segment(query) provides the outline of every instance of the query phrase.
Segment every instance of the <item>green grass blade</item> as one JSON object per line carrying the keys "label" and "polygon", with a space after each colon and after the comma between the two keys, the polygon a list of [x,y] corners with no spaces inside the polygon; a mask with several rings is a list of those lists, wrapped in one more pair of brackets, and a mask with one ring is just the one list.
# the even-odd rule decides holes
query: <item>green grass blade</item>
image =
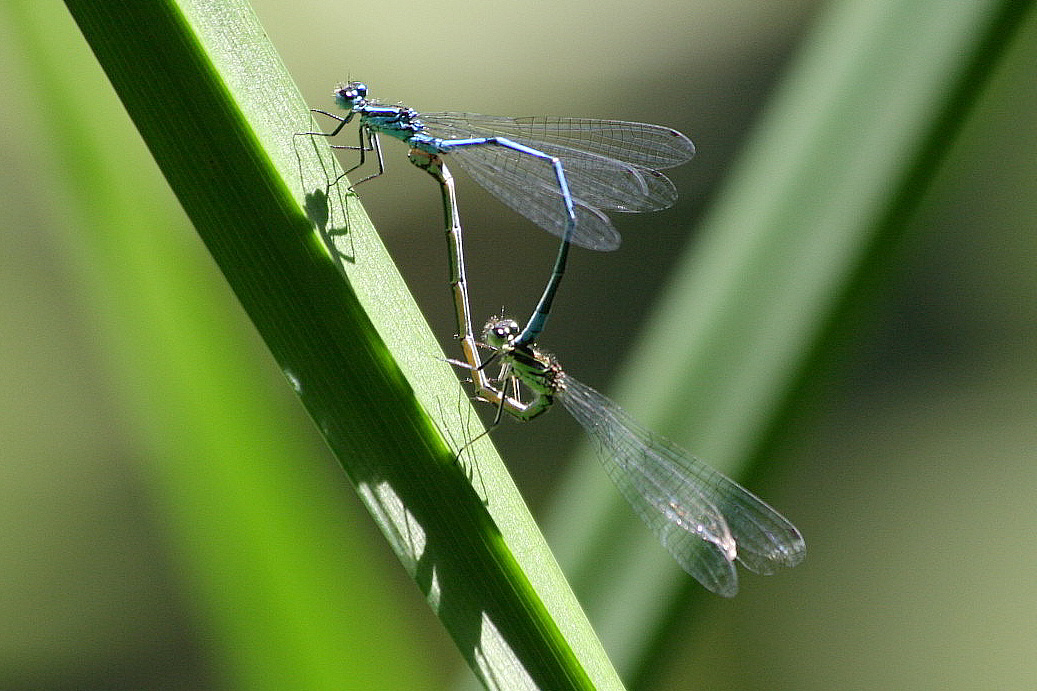
{"label": "green grass blade", "polygon": [[[102,678],[132,686],[127,670],[137,670],[154,686],[162,679],[210,675],[234,688],[282,688],[342,688],[341,679],[413,686],[427,679],[427,668],[412,656],[418,644],[390,594],[363,533],[343,529],[359,512],[341,502],[341,478],[313,461],[325,461],[313,439],[304,442],[307,421],[287,395],[271,396],[269,358],[195,236],[63,6],[23,2],[5,5],[0,22],[14,30],[15,51],[32,88],[12,93],[31,122],[7,131],[36,158],[9,208],[39,207],[44,222],[13,224],[5,235],[11,245],[34,240],[59,248],[48,260],[71,271],[74,306],[62,321],[88,324],[84,338],[57,359],[87,380],[99,359],[105,376],[87,395],[63,383],[59,396],[90,397],[89,409],[69,416],[101,420],[86,438],[61,439],[65,453],[52,461],[66,492],[98,507],[81,512],[31,496],[48,520],[33,522],[25,533],[4,522],[41,553],[28,561],[7,550],[11,589],[41,590],[40,599],[18,597],[29,617],[7,617],[4,638],[25,641],[23,657],[12,664],[10,647],[5,650],[1,687],[90,686]],[[82,533],[90,538],[60,554],[60,565],[41,575],[34,566],[53,541]],[[46,408],[32,419],[25,436],[45,438],[63,412]],[[37,271],[37,298],[66,282]],[[147,488],[146,506],[125,507],[119,498]],[[174,658],[154,628],[180,634]],[[126,534],[150,537],[160,558],[125,538]],[[8,394],[32,401],[46,381]],[[362,629],[372,617],[379,622],[377,637]],[[40,320],[39,307],[29,301],[23,310]],[[55,583],[52,573],[63,573],[72,586]],[[74,558],[77,548],[89,554],[85,564]],[[204,651],[203,656],[181,655],[184,648]],[[406,659],[387,670],[385,658]]]}
{"label": "green grass blade", "polygon": [[[479,481],[473,487],[442,433],[456,441],[472,434],[462,393],[450,368],[435,358],[441,354],[380,244],[354,204],[347,213],[334,192],[329,218],[320,199],[334,168],[326,148],[291,134],[312,128],[306,109],[249,9],[241,3],[103,3],[69,0],[67,5],[166,178],[241,303],[387,537],[471,665],[487,686],[506,688],[618,688],[617,679],[502,465],[487,442],[478,444],[466,462]],[[227,628],[245,636],[250,621],[245,610],[230,610]],[[291,660],[285,659],[266,670],[290,686]],[[333,257],[313,226],[315,220],[336,247]],[[190,407],[192,381],[174,394]],[[220,567],[244,575],[250,565],[226,562]],[[414,232],[429,237],[439,219]],[[169,487],[172,503],[178,488]]]}

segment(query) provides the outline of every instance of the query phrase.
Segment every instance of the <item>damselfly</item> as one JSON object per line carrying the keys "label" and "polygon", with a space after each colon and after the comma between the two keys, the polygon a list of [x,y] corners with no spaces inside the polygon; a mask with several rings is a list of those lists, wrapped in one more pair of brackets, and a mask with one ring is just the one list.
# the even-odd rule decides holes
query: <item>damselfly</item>
{"label": "damselfly", "polygon": [[[645,430],[611,400],[565,373],[556,360],[532,343],[519,343],[519,323],[497,316],[487,323],[482,339],[502,367],[498,388],[490,387],[499,409],[525,420],[544,413],[557,399],[595,441],[605,469],[624,497],[682,567],[710,591],[729,598],[738,592],[738,579],[734,564],[736,560],[753,572],[772,575],[780,567],[794,567],[805,557],[805,542],[799,531],[773,508],[729,478],[690,455],[665,438]],[[532,394],[532,399],[523,404],[514,393],[521,382]]]}
{"label": "damselfly", "polygon": [[[733,561],[739,561],[753,572],[771,574],[780,566],[796,566],[805,556],[805,542],[795,527],[762,500],[714,469],[686,453],[670,441],[644,429],[612,401],[566,374],[555,360],[532,343],[521,343],[518,323],[501,317],[490,320],[482,334],[482,345],[489,347],[502,370],[496,382],[490,380],[478,350],[480,343],[473,332],[464,261],[463,241],[452,176],[439,156],[412,151],[410,160],[435,178],[441,186],[451,267],[451,283],[460,340],[465,360],[451,362],[470,371],[477,397],[497,406],[494,426],[504,411],[526,421],[546,411],[557,399],[596,441],[606,471],[641,518],[653,530],[682,567],[708,589],[724,596],[734,596],[739,586]],[[524,402],[518,391],[520,382],[534,397]]]}
{"label": "damselfly", "polygon": [[431,156],[449,154],[457,158],[475,180],[504,203],[562,240],[552,273],[537,306],[516,341],[520,344],[532,343],[542,331],[565,270],[570,243],[596,250],[617,249],[621,239],[604,211],[637,212],[665,209],[677,200],[676,188],[659,170],[679,165],[691,159],[695,150],[690,140],[675,129],[642,123],[574,118],[535,117],[515,118],[452,112],[421,113],[404,106],[383,104],[367,97],[367,85],[352,81],[334,91],[337,104],[348,112],[343,117],[321,110],[313,110],[340,122],[330,133],[306,133],[333,137],[355,118],[359,119],[359,145],[334,147],[360,151],[360,161],[344,175],[364,165],[368,151],[376,154],[378,171],[356,182],[364,182],[385,172],[379,133],[398,139],[411,147],[411,152]]}

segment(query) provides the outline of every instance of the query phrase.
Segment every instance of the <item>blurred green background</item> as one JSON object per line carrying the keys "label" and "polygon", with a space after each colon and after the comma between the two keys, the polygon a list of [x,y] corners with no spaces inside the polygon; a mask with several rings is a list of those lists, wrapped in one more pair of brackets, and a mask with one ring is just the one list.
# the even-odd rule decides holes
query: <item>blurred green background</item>
{"label": "blurred green background", "polygon": [[[125,203],[150,220],[138,232],[154,239],[154,263],[177,263],[185,284],[204,287],[211,299],[186,307],[225,348],[225,375],[237,393],[200,402],[199,417],[265,415],[277,423],[238,444],[241,454],[257,459],[263,482],[295,494],[303,513],[297,525],[255,527],[289,537],[318,529],[341,547],[325,559],[330,592],[349,591],[347,605],[329,597],[343,622],[335,662],[345,672],[327,683],[300,681],[299,688],[451,688],[462,667],[461,658],[361,507],[186,221],[62,4],[33,2],[33,22],[14,4],[0,8],[3,234],[0,315],[4,412],[0,426],[0,689],[256,689],[233,670],[250,652],[230,649],[211,623],[213,605],[203,597],[170,517],[192,509],[153,490],[166,459],[186,452],[163,426],[162,397],[140,406],[152,372],[179,363],[142,361],[119,349],[119,333],[141,329],[138,315],[110,296],[122,278],[92,261],[95,244],[83,226],[106,222],[76,188],[84,173],[136,191]],[[832,346],[834,367],[817,382],[817,401],[794,421],[759,492],[799,526],[811,547],[805,564],[774,579],[747,578],[735,601],[697,600],[668,635],[653,689],[1034,688],[1037,596],[1035,406],[1037,402],[1037,117],[1037,23],[1030,19],[952,148],[861,326]],[[676,209],[644,218],[618,218],[625,245],[613,254],[576,251],[545,341],[579,378],[606,392],[653,299],[683,251],[695,248],[695,227],[824,3],[681,2],[510,4],[431,3],[407,7],[261,1],[253,6],[310,104],[327,108],[336,82],[363,78],[378,98],[423,109],[515,114],[570,114],[660,122],[688,132],[700,150],[695,162],[672,172],[682,198]],[[361,187],[363,201],[444,345],[453,333],[436,189],[387,141],[387,177]],[[555,251],[555,239],[525,225],[464,179],[461,191],[477,317],[506,305],[524,313],[533,302]],[[533,508],[547,505],[561,469],[525,464],[530,447],[572,448],[579,430],[561,413],[528,426],[506,425],[494,436]],[[91,125],[103,133],[103,149],[87,154],[75,135]],[[271,612],[271,626],[306,628],[287,613]],[[141,286],[139,301],[160,305],[171,297]],[[213,515],[212,546],[233,535]],[[168,332],[189,341],[171,311]],[[250,574],[224,574],[231,590]],[[280,464],[290,465],[292,484],[281,484]],[[226,501],[248,502],[250,485]]]}

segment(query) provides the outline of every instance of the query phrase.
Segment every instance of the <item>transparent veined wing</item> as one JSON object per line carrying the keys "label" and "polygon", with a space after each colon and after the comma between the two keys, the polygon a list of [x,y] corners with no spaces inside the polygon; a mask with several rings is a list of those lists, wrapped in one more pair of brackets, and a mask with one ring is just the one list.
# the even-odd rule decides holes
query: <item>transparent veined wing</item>
{"label": "transparent veined wing", "polygon": [[667,549],[685,570],[711,591],[730,597],[737,593],[738,585],[734,562],[736,558],[736,542],[723,516],[695,482],[691,482],[682,471],[656,452],[629,422],[628,416],[609,399],[570,377],[563,375],[556,398],[598,443],[600,457],[607,473],[644,522],[655,532]]}
{"label": "transparent veined wing", "polygon": [[421,121],[450,138],[500,135],[525,143],[533,141],[586,152],[621,161],[646,169],[659,170],[677,166],[687,162],[694,156],[695,146],[686,136],[674,129],[652,124],[622,121],[559,117],[522,117],[488,116],[472,112],[421,113]]}
{"label": "transparent veined wing", "polygon": [[[556,118],[524,118],[520,119],[462,113],[434,113],[421,115],[426,133],[445,139],[502,136],[562,160],[572,194],[586,203],[607,211],[637,212],[658,210],[672,206],[677,197],[676,189],[668,179],[645,161],[665,160],[659,156],[635,156],[637,142],[633,141],[632,131],[627,141],[617,139],[611,143],[601,137],[580,139],[578,135],[586,135],[605,131],[603,127],[596,130],[584,129],[563,130],[557,134],[570,136],[550,137],[548,124],[559,127],[576,123],[610,125],[619,133],[622,126],[646,128],[647,133],[663,129],[655,126],[613,121],[597,121]],[[527,155],[500,147],[477,147],[509,158],[516,155],[529,160]],[[538,169],[553,174],[546,161],[536,161]],[[527,121],[532,124],[524,127],[519,125]]]}
{"label": "transparent veined wing", "polygon": [[[542,228],[559,237],[563,237],[569,218],[554,170],[548,163],[515,151],[494,146],[474,146],[452,149],[448,155],[459,161],[476,182],[511,208]],[[608,216],[598,207],[582,199],[572,187],[572,178],[566,168],[576,220],[572,235],[572,242],[579,246],[601,251],[610,251],[619,247],[621,239]]]}
{"label": "transparent veined wing", "polygon": [[607,472],[636,511],[685,570],[711,591],[730,597],[737,592],[738,584],[733,562],[737,560],[752,571],[765,574],[774,573],[778,566],[792,567],[805,557],[805,542],[796,528],[766,503],[722,474],[685,452],[668,440],[644,429],[610,399],[566,375],[562,375],[557,396],[563,405],[599,444],[600,455]]}
{"label": "transparent veined wing", "polygon": [[[444,139],[502,136],[561,160],[577,216],[574,243],[591,249],[608,250],[618,247],[620,237],[603,211],[635,212],[652,211],[669,207],[676,201],[677,193],[672,183],[651,166],[666,167],[686,161],[695,149],[685,137],[666,128],[639,123],[561,118],[510,118],[461,113],[431,113],[421,115],[427,134]],[[562,237],[567,219],[559,185],[553,168],[545,161],[505,147],[491,146],[454,147],[450,151],[481,185],[510,206],[554,234]],[[683,156],[673,148],[685,143]],[[637,140],[646,133],[652,134],[655,139]]]}

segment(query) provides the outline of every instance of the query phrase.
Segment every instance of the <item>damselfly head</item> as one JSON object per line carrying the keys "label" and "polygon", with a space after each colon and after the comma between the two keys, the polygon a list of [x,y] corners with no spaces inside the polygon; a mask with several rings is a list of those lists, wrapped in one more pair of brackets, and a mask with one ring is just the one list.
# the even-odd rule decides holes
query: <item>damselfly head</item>
{"label": "damselfly head", "polygon": [[520,334],[521,330],[518,323],[512,319],[501,316],[493,316],[486,324],[483,331],[483,341],[488,345],[494,348],[501,348],[509,343]]}
{"label": "damselfly head", "polygon": [[360,82],[349,82],[349,83],[336,89],[333,93],[336,101],[339,106],[346,110],[352,110],[363,105],[365,101],[368,89],[364,83]]}

